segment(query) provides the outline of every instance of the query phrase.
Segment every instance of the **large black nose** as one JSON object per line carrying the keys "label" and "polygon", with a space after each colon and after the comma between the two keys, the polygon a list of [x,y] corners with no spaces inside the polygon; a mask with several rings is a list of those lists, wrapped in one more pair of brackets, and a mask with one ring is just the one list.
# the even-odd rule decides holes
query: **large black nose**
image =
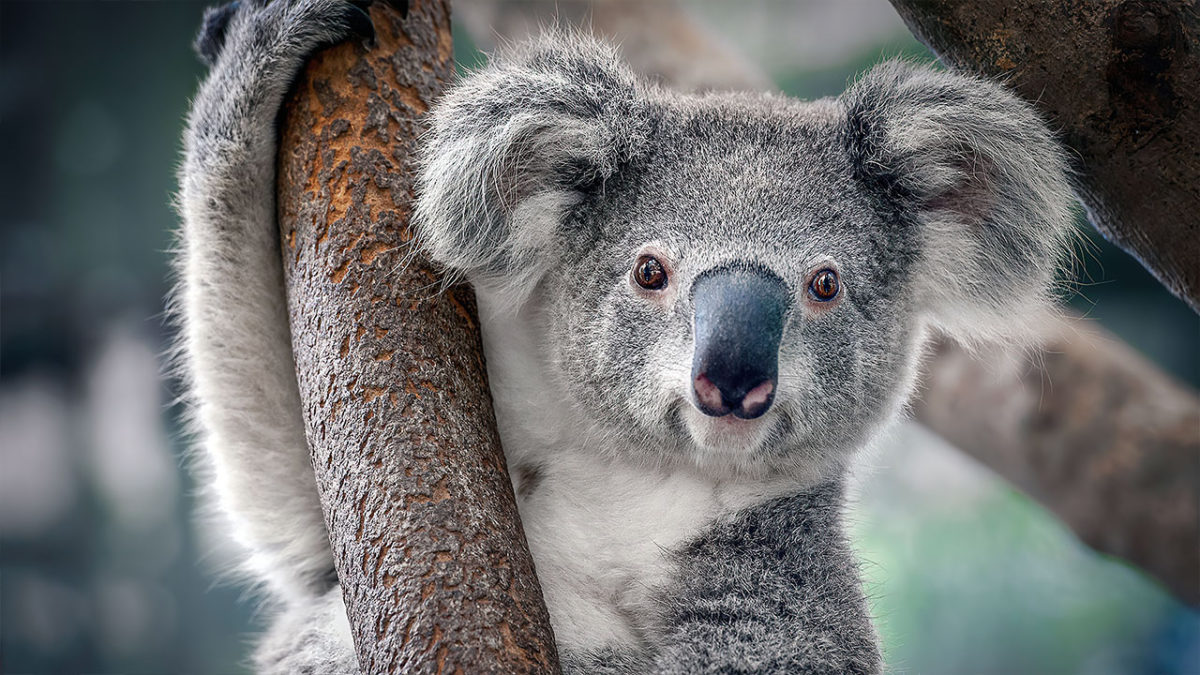
{"label": "large black nose", "polygon": [[692,373],[693,387],[697,408],[709,416],[722,416],[729,413],[743,419],[757,418],[768,410],[774,398],[777,385],[779,345],[789,298],[786,286],[775,274],[756,268],[725,267],[711,270],[701,275],[693,285],[694,323],[695,344]]}

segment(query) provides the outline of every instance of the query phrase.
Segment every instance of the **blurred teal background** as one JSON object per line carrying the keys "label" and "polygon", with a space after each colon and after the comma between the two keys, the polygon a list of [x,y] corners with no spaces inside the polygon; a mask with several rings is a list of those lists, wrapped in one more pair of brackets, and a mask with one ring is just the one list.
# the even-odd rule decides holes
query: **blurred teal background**
{"label": "blurred teal background", "polygon": [[[260,628],[252,596],[220,580],[221,536],[199,525],[172,383],[161,376],[160,358],[170,342],[161,307],[170,285],[168,255],[177,219],[170,207],[184,114],[203,71],[189,49],[203,2],[15,2],[0,2],[0,146],[3,150],[0,233],[0,671],[8,673],[243,673],[249,636]],[[914,425],[901,425],[894,440],[867,459],[851,521],[892,672],[902,673],[1200,673],[1200,619],[1135,570],[1087,551],[1054,518],[966,457]],[[701,17],[767,70],[786,92],[806,98],[839,93],[852,75],[888,55],[930,59],[883,0],[729,2],[689,2]],[[1200,386],[1200,320],[1124,255],[1087,230],[1090,242],[1073,304],[1192,387]],[[479,61],[460,31],[455,35],[461,61]]]}

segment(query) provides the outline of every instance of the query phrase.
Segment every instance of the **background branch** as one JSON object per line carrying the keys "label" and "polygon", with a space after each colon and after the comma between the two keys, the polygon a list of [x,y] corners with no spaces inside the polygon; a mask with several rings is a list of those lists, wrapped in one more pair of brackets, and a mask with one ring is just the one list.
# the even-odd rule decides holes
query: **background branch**
{"label": "background branch", "polygon": [[547,614],[519,520],[496,430],[482,353],[473,291],[460,285],[439,293],[439,278],[428,262],[412,253],[408,220],[411,208],[414,146],[421,128],[419,120],[453,71],[448,1],[413,1],[406,15],[378,2],[370,8],[378,39],[368,52],[359,44],[343,44],[314,56],[287,104],[280,153],[279,212],[295,358],[313,463],[362,672],[387,672],[556,672],[557,659]]}
{"label": "background branch", "polygon": [[1200,604],[1200,404],[1195,396],[1096,325],[1074,319],[1047,333],[1039,351],[971,354],[947,339],[937,342],[920,397],[913,408],[917,419],[966,453],[973,456],[1050,509],[1089,546],[1138,565],[1186,602]]}

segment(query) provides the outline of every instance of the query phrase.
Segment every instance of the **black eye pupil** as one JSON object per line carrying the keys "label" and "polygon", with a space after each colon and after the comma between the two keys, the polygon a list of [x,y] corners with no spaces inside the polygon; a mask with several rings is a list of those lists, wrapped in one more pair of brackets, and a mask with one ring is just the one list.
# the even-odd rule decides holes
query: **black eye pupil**
{"label": "black eye pupil", "polygon": [[810,285],[813,294],[818,300],[827,301],[833,299],[837,294],[839,289],[837,274],[831,270],[822,270],[815,275]]}
{"label": "black eye pupil", "polygon": [[640,287],[650,290],[659,290],[665,287],[667,282],[666,272],[661,262],[652,256],[643,256],[638,259],[635,269],[635,279]]}

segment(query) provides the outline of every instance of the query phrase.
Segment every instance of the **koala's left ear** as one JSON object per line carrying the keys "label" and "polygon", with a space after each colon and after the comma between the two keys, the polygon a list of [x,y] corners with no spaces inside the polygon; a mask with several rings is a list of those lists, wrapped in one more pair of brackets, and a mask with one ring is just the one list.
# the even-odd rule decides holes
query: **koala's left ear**
{"label": "koala's left ear", "polygon": [[1073,233],[1072,197],[1064,158],[1054,138],[1033,108],[1000,86],[985,80],[891,61],[873,69],[846,92],[846,145],[858,176],[896,226],[915,227],[920,261],[914,269],[915,301],[927,309],[931,321],[962,339],[1018,337],[1042,309]]}
{"label": "koala's left ear", "polygon": [[445,95],[432,112],[432,124],[423,149],[414,222],[420,244],[453,275],[466,276],[478,286],[498,291],[508,303],[520,300],[554,261],[563,236],[563,221],[574,206],[616,172],[643,144],[647,116],[641,114],[643,84],[618,60],[613,48],[581,35],[554,30],[496,56],[485,68],[469,75]]}

